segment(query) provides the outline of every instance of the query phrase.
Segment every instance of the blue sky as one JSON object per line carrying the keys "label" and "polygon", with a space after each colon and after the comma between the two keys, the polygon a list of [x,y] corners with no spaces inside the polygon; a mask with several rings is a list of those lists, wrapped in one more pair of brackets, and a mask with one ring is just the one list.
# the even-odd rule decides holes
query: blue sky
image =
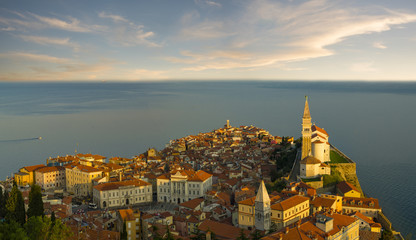
{"label": "blue sky", "polygon": [[1,1],[0,6],[0,81],[103,81],[218,80],[393,80],[416,81],[416,0],[282,0],[278,1],[260,0],[193,0],[112,1]]}

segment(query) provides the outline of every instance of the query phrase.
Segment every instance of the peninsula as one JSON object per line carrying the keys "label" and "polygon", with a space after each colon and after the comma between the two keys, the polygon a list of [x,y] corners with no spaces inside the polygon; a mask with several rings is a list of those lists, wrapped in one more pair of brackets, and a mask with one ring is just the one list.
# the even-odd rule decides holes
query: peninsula
{"label": "peninsula", "polygon": [[[384,215],[377,199],[365,196],[356,175],[356,163],[329,142],[329,135],[325,129],[313,124],[307,97],[302,120],[302,138],[273,136],[267,130],[253,126],[232,127],[228,119],[224,127],[208,132],[172,140],[161,150],[152,148],[131,158],[107,157],[95,154],[78,154],[48,158],[44,164],[21,167],[14,176],[1,183],[0,216],[6,220],[1,224],[2,228],[29,235],[25,230],[36,220],[33,211],[34,191],[41,197],[42,215],[60,220],[66,230],[59,237],[64,239],[285,239],[388,239],[394,235],[401,237],[399,233],[392,230],[392,225]],[[23,215],[17,212],[18,207],[9,207],[21,198],[25,205]],[[12,228],[13,222],[19,226]]]}

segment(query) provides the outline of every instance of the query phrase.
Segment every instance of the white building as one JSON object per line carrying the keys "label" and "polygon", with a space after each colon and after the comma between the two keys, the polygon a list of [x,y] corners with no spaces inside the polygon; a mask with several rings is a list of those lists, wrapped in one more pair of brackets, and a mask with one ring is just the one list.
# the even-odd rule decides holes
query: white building
{"label": "white building", "polygon": [[300,177],[305,177],[307,178],[312,177],[316,177],[320,175],[330,175],[331,171],[330,166],[329,166],[324,163],[323,163],[318,159],[312,156],[309,156],[300,161]]}
{"label": "white building", "polygon": [[212,185],[212,175],[200,170],[196,172],[192,170],[179,170],[166,174],[162,175],[157,178],[157,201],[160,202],[182,203],[190,200],[196,198],[203,197],[206,191],[211,189]]}
{"label": "white building", "polygon": [[93,187],[93,202],[101,208],[127,206],[135,204],[143,203],[152,202],[152,184],[141,180],[136,179],[134,180],[130,180],[119,182],[114,182],[104,183],[97,185]]}
{"label": "white building", "polygon": [[329,136],[327,132],[323,129],[318,127],[315,125],[312,126],[312,135],[311,142],[312,140],[311,149],[311,155],[318,159],[322,162],[329,162],[330,160],[330,145],[328,141]]}

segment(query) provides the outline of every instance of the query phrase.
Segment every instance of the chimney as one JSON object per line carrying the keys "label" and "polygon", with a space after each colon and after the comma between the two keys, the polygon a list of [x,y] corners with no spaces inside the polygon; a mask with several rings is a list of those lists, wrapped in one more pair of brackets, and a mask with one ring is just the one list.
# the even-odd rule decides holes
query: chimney
{"label": "chimney", "polygon": [[289,227],[286,227],[285,230],[286,235],[289,231]]}
{"label": "chimney", "polygon": [[119,180],[121,183],[122,179],[122,172],[120,170],[119,175]]}

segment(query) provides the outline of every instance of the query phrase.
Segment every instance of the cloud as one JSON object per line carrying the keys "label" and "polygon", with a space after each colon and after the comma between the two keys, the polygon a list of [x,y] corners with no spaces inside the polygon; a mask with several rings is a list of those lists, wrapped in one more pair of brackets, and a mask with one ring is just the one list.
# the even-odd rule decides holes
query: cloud
{"label": "cloud", "polygon": [[23,35],[19,35],[19,37],[25,41],[31,42],[43,45],[54,45],[70,47],[77,51],[79,50],[79,44],[72,42],[71,42],[69,38],[59,38],[47,37],[37,36]]}
{"label": "cloud", "polygon": [[121,16],[107,13],[105,12],[101,12],[97,15],[101,18],[107,18],[113,21],[114,25],[110,26],[107,33],[113,41],[120,43],[124,46],[129,46],[144,45],[150,47],[161,47],[161,44],[155,42],[151,39],[155,36],[155,33],[151,31],[145,31],[145,25],[137,24]]}
{"label": "cloud", "polygon": [[222,4],[218,2],[210,0],[195,0],[195,3],[199,6],[203,7],[207,6],[212,7],[221,8],[222,6]]}
{"label": "cloud", "polygon": [[379,42],[375,42],[374,44],[373,42],[373,47],[381,49],[386,49],[387,48],[383,43]]}
{"label": "cloud", "polygon": [[[374,6],[357,8],[350,6],[343,1],[314,0],[306,1],[300,4],[296,1],[282,2],[263,0],[257,0],[245,6],[240,15],[221,19],[201,18],[198,13],[188,13],[183,16],[181,22],[183,26],[182,33],[185,39],[195,38],[193,39],[207,40],[218,39],[208,47],[195,47],[180,52],[180,56],[165,58],[169,61],[176,63],[185,63],[190,65],[183,70],[199,71],[213,69],[249,68],[275,65],[277,68],[283,63],[301,61],[334,55],[336,51],[327,47],[341,43],[350,37],[387,31],[393,27],[416,21],[416,14],[378,8],[375,12]],[[228,51],[234,54],[227,56],[223,54]],[[235,58],[240,53],[244,58]]]}
{"label": "cloud", "polygon": [[75,32],[86,32],[101,31],[105,30],[105,26],[84,23],[76,18],[72,17],[64,17],[65,21],[59,18],[42,16],[34,13],[29,12],[23,13],[12,11],[13,14],[17,16],[17,18],[12,18],[0,17],[0,24],[6,25],[5,29],[10,29],[24,31],[32,30],[37,29],[46,29],[51,28],[58,29],[66,31]]}
{"label": "cloud", "polygon": [[230,26],[229,26],[222,20],[213,20],[209,19],[201,20],[201,17],[198,11],[191,11],[183,16],[181,19],[182,29],[180,32],[180,38],[182,39],[191,40],[200,39],[198,40],[216,39],[225,37],[233,35],[233,31],[229,31]]}
{"label": "cloud", "polygon": [[375,64],[372,62],[359,62],[361,63],[356,63],[352,64],[352,65],[350,69],[351,71],[360,73],[371,72],[375,72],[379,70],[377,69],[373,66]]}
{"label": "cloud", "polygon": [[117,15],[109,14],[105,12],[100,12],[99,15],[99,17],[104,18],[108,18],[114,21],[115,22],[129,22],[128,20],[121,16]]}
{"label": "cloud", "polygon": [[66,58],[60,58],[52,56],[40,54],[36,54],[23,52],[11,52],[7,53],[0,53],[0,58],[13,58],[26,60],[38,62],[56,63],[61,64],[70,62],[70,59]]}
{"label": "cloud", "polygon": [[68,31],[77,32],[89,32],[91,31],[90,27],[87,26],[81,23],[78,19],[71,17],[69,17],[69,21],[60,20],[60,19],[41,16],[33,13],[31,13],[32,16],[40,22],[51,28],[55,28]]}

